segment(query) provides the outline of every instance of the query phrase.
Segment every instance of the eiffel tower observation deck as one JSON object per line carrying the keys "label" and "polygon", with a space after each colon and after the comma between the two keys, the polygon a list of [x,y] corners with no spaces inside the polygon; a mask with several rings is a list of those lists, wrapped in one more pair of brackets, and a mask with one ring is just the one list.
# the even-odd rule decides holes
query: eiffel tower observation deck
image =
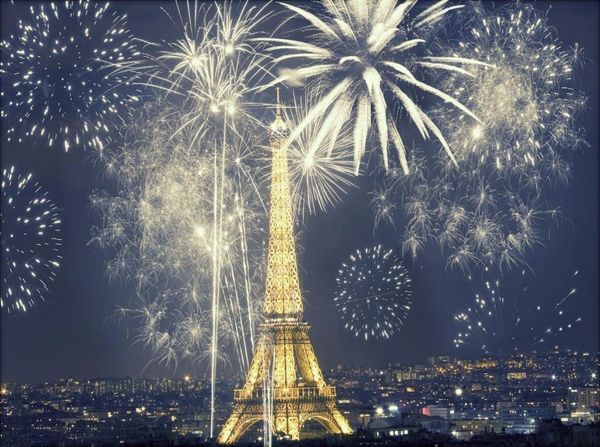
{"label": "eiffel tower observation deck", "polygon": [[234,407],[218,438],[218,443],[233,444],[254,424],[262,421],[271,433],[298,441],[303,424],[311,420],[320,423],[328,432],[348,434],[352,432],[347,420],[337,408],[335,387],[327,385],[316,357],[308,334],[309,326],[303,319],[303,306],[300,288],[293,225],[293,214],[286,152],[284,146],[288,128],[280,115],[279,92],[277,92],[277,109],[275,121],[271,125],[272,164],[270,202],[268,259],[263,323],[259,327],[260,335],[248,373],[244,387],[234,391]]}

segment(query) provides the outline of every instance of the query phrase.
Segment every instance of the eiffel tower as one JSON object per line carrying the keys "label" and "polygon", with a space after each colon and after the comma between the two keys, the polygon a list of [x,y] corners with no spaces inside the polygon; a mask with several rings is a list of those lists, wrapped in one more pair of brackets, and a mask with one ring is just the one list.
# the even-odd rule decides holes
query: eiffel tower
{"label": "eiffel tower", "polygon": [[272,164],[268,259],[265,297],[264,302],[264,321],[259,327],[260,335],[248,373],[244,387],[234,390],[234,405],[232,413],[224,425],[217,441],[224,444],[235,444],[250,426],[265,419],[264,402],[268,401],[271,416],[268,425],[273,434],[282,435],[294,440],[300,439],[301,428],[309,420],[318,421],[328,432],[348,434],[352,432],[347,420],[337,408],[335,387],[326,384],[308,335],[309,325],[302,320],[303,310],[299,281],[293,225],[293,219],[287,160],[284,144],[287,127],[280,114],[279,90],[277,93],[277,107],[276,118],[271,127]]}

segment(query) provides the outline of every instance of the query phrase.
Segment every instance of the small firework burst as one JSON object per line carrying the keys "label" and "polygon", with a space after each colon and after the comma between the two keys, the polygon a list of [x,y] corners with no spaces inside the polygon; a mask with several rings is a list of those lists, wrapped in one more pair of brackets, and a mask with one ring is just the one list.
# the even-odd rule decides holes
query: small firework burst
{"label": "small firework burst", "polygon": [[459,328],[453,343],[456,348],[472,348],[488,354],[500,355],[520,352],[542,346],[556,347],[560,341],[560,337],[581,321],[582,317],[574,314],[572,302],[577,296],[577,288],[572,284],[580,274],[576,270],[570,277],[571,285],[563,293],[550,298],[546,296],[535,298],[529,291],[530,283],[529,276],[525,270],[516,271],[502,277],[496,269],[486,266],[483,270],[480,278],[471,275],[467,277],[473,291],[468,300],[468,307],[455,315],[454,320]]}
{"label": "small firework burst", "polygon": [[411,279],[407,270],[392,250],[384,250],[380,244],[374,247],[355,251],[341,267],[336,278],[337,288],[334,302],[347,330],[351,332],[357,337],[365,340],[374,339],[387,339],[400,331],[411,307],[412,293]]}
{"label": "small firework burst", "polygon": [[62,259],[60,252],[62,243],[61,234],[61,221],[58,210],[41,186],[34,180],[32,174],[19,174],[14,167],[3,169],[2,184],[2,206],[0,211],[2,252],[2,291],[0,301],[2,309],[8,312],[19,311],[25,312],[39,301],[43,301],[49,290],[50,283],[54,280]]}
{"label": "small firework burst", "polygon": [[60,146],[66,151],[73,147],[93,148],[101,150],[111,137],[112,120],[120,120],[126,105],[139,100],[136,91],[118,76],[111,76],[111,67],[118,66],[137,54],[135,42],[127,27],[126,17],[110,10],[109,3],[84,0],[50,3],[37,3],[29,7],[27,16],[19,20],[17,29],[3,39],[0,45],[2,56],[0,67],[3,79],[2,88],[2,118],[7,124],[8,139],[21,141],[23,135],[43,139],[49,147]]}

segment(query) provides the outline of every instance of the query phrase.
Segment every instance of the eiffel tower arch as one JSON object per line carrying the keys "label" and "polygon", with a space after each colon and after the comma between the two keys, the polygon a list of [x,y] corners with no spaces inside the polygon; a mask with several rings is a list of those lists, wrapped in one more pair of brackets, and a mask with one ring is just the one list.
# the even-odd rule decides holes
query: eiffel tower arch
{"label": "eiffel tower arch", "polygon": [[300,432],[305,423],[311,420],[318,422],[330,433],[348,434],[352,432],[347,420],[337,407],[335,386],[327,386],[308,334],[309,326],[303,319],[303,307],[300,289],[293,226],[293,218],[286,151],[283,149],[287,128],[280,114],[278,93],[276,120],[271,126],[272,163],[268,258],[264,312],[264,321],[259,328],[260,334],[244,387],[234,390],[234,405],[231,415],[224,425],[217,440],[224,444],[235,444],[251,426],[264,420],[267,413],[272,434],[284,435],[295,440],[300,439]]}

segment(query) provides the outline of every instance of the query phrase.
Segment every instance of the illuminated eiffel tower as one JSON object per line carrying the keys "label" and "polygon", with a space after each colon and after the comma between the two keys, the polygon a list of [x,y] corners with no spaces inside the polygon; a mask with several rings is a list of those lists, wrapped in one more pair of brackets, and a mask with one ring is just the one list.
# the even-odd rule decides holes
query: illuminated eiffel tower
{"label": "illuminated eiffel tower", "polygon": [[277,109],[276,118],[271,127],[272,164],[268,259],[264,313],[264,321],[259,328],[260,336],[244,387],[234,391],[234,407],[218,438],[218,443],[233,444],[255,423],[269,419],[267,426],[275,435],[283,435],[295,440],[299,439],[302,426],[309,420],[317,421],[331,433],[352,433],[347,420],[337,408],[335,387],[327,386],[308,335],[309,325],[302,320],[303,310],[299,281],[293,225],[293,217],[286,152],[283,148],[287,127],[280,115],[279,96],[277,91]]}

